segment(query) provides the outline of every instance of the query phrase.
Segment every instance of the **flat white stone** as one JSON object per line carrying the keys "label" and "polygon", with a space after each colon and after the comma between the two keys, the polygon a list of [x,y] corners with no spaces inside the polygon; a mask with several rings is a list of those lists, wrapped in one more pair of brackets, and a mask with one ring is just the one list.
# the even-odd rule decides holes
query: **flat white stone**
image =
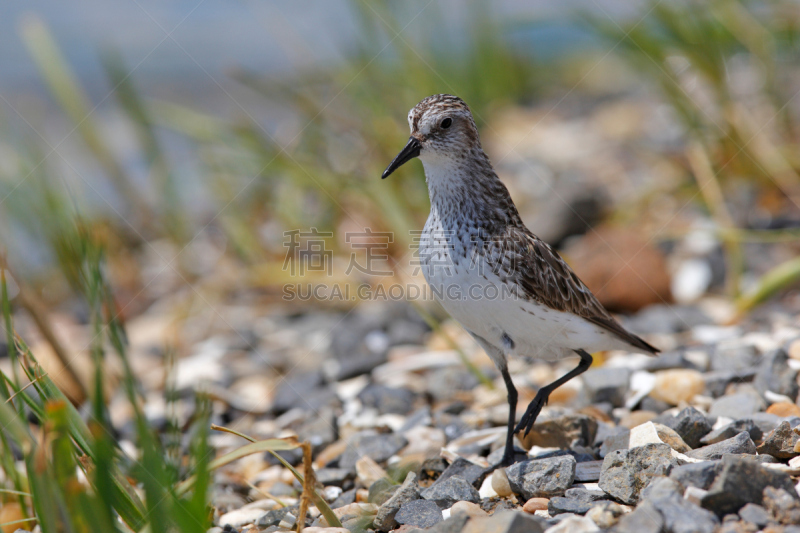
{"label": "flat white stone", "polygon": [[245,525],[253,523],[266,512],[262,509],[254,508],[245,509],[244,508],[232,511],[221,516],[219,520],[219,525],[223,527],[229,525],[234,528],[240,528]]}
{"label": "flat white stone", "polygon": [[496,492],[492,486],[492,475],[488,475],[484,480],[479,491],[480,499],[487,498],[493,498],[498,496],[497,492]]}
{"label": "flat white stone", "polygon": [[626,401],[625,405],[628,409],[632,409],[646,396],[653,390],[657,378],[653,373],[645,371],[636,371],[631,375],[630,382],[630,389],[633,395]]}
{"label": "flat white stone", "polygon": [[700,506],[703,498],[707,493],[708,491],[697,487],[689,486],[686,490],[684,494],[684,499],[693,503]]}

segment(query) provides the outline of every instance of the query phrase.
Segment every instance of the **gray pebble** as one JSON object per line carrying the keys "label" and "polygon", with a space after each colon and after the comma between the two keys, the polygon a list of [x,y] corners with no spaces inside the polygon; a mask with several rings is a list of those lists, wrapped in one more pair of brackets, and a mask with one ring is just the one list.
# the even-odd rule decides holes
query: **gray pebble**
{"label": "gray pebble", "polygon": [[780,459],[790,459],[800,454],[794,451],[795,445],[800,439],[800,435],[796,429],[792,429],[789,421],[784,421],[776,428],[765,436],[763,443],[758,448],[759,454],[767,454]]}
{"label": "gray pebble", "polygon": [[675,467],[670,473],[669,477],[681,484],[684,488],[695,487],[706,490],[711,486],[722,468],[722,463],[718,461],[705,461],[698,463],[692,463]]}
{"label": "gray pebble", "polygon": [[763,467],[758,462],[743,456],[736,456],[728,455],[722,458],[722,469],[702,500],[702,506],[720,515],[736,512],[748,503],[762,504],[763,498],[763,489],[769,486],[782,488],[788,491],[794,491],[794,486],[791,477],[787,474]]}
{"label": "gray pebble", "polygon": [[479,489],[488,472],[486,468],[471,462],[461,457],[459,457],[448,466],[441,474],[434,484],[440,483],[453,476],[456,475],[464,479],[474,487]]}
{"label": "gray pebble", "polygon": [[666,478],[655,479],[642,495],[647,501],[651,502],[661,515],[663,519],[665,530],[674,533],[713,533],[719,524],[719,520],[715,514],[694,504],[683,498],[680,485],[673,480]]}
{"label": "gray pebble", "polygon": [[745,454],[756,455],[756,447],[749,435],[745,430],[734,437],[720,442],[687,452],[687,456],[697,459],[708,460],[720,459],[724,454]]}
{"label": "gray pebble", "polygon": [[397,453],[409,443],[402,435],[392,434],[376,434],[369,432],[364,432],[352,436],[348,441],[347,448],[339,460],[339,467],[348,470],[354,470],[356,462],[363,456],[368,456],[379,463],[385,461]]}
{"label": "gray pebble", "polygon": [[387,532],[400,526],[395,518],[402,505],[415,500],[419,499],[419,488],[417,485],[416,476],[413,472],[409,472],[404,482],[391,497],[380,506],[374,521],[374,526],[378,531]]}
{"label": "gray pebble", "polygon": [[762,506],[753,503],[749,503],[740,509],[738,515],[743,521],[754,524],[759,528],[765,527],[770,522],[770,516],[766,509]]}
{"label": "gray pebble", "polygon": [[376,408],[382,414],[399,414],[404,415],[409,413],[413,409],[414,397],[414,393],[408,389],[389,387],[377,384],[371,384],[363,389],[357,396],[364,406]]}
{"label": "gray pebble", "polygon": [[526,500],[535,497],[550,497],[562,495],[573,484],[577,463],[575,458],[569,455],[519,462],[507,468],[506,473],[513,492],[522,495]]}
{"label": "gray pebble", "polygon": [[467,481],[463,478],[457,475],[453,475],[440,482],[438,481],[429,487],[421,491],[420,495],[423,499],[434,501],[443,509],[450,507],[454,503],[458,501],[466,501],[474,503],[480,502],[480,496],[477,490]]}
{"label": "gray pebble", "polygon": [[788,354],[782,349],[777,349],[765,355],[759,365],[759,367],[753,383],[756,388],[762,395],[769,391],[780,394],[786,395],[794,401],[798,394],[797,371],[790,368],[788,364]]}
{"label": "gray pebble", "polygon": [[761,429],[750,419],[744,419],[738,420],[712,431],[702,438],[700,442],[705,445],[714,444],[731,438],[745,430],[753,441],[760,441],[763,435]]}
{"label": "gray pebble", "polygon": [[443,520],[441,510],[435,502],[430,500],[413,500],[402,505],[395,516],[395,520],[402,525],[409,525],[424,528],[432,527]]}
{"label": "gray pebble", "polygon": [[766,404],[759,394],[755,392],[742,392],[740,393],[723,396],[713,401],[709,410],[709,415],[716,416],[723,416],[735,419],[739,419],[758,412],[762,411],[766,408]]}
{"label": "gray pebble", "polygon": [[630,505],[636,504],[639,500],[641,491],[657,476],[668,474],[674,462],[671,448],[666,444],[649,444],[630,449],[622,449],[613,451],[606,456],[603,463],[600,476],[599,485],[602,490],[616,499]]}
{"label": "gray pebble", "polygon": [[711,355],[711,370],[742,370],[751,368],[757,364],[759,359],[759,355],[755,347],[748,345],[736,345],[732,346],[718,346]]}
{"label": "gray pebble", "polygon": [[789,491],[783,488],[770,487],[766,487],[763,492],[763,505],[778,522],[788,525],[795,524],[800,524],[800,498],[795,490]]}
{"label": "gray pebble", "polygon": [[700,446],[700,439],[710,432],[712,427],[705,415],[693,407],[690,406],[685,408],[673,417],[658,417],[654,422],[659,422],[669,427],[679,434],[686,444],[693,448]]}

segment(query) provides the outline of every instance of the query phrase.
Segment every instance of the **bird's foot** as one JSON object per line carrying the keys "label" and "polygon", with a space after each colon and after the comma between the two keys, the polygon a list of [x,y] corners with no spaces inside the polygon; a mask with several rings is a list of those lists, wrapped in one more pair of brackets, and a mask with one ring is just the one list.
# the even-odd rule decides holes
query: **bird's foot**
{"label": "bird's foot", "polygon": [[545,388],[542,388],[531,402],[514,430],[515,434],[524,430],[523,437],[526,437],[530,432],[535,422],[543,407],[547,404],[549,393]]}

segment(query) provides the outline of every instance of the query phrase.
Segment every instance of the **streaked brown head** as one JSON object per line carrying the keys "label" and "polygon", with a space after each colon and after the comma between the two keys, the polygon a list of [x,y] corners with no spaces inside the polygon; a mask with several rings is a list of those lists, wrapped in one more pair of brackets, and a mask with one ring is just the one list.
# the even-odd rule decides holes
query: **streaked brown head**
{"label": "streaked brown head", "polygon": [[456,96],[445,94],[437,94],[424,99],[411,109],[408,118],[411,135],[407,145],[385,170],[381,178],[386,178],[404,163],[414,158],[458,157],[475,145],[480,143],[477,128],[469,108],[465,102]]}

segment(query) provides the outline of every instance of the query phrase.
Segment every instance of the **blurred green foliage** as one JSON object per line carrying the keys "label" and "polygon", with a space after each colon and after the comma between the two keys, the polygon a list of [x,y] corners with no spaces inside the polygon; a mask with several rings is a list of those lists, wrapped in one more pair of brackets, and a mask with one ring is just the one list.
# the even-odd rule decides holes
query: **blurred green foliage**
{"label": "blurred green foliage", "polygon": [[[508,45],[506,30],[483,3],[472,2],[462,42],[443,42],[444,13],[426,14],[414,39],[405,36],[397,3],[358,1],[360,45],[346,65],[288,80],[264,79],[256,73],[238,70],[232,76],[266,101],[287,106],[299,126],[290,139],[278,138],[247,113],[226,120],[178,103],[146,100],[136,91],[119,56],[108,52],[103,63],[120,110],[134,134],[150,180],[143,192],[91,117],[89,101],[46,27],[32,19],[23,26],[22,37],[51,92],[100,170],[99,188],[115,191],[118,202],[92,210],[60,180],[60,168],[46,156],[54,149],[45,139],[16,136],[4,122],[4,175],[0,183],[0,222],[27,240],[11,243],[9,230],[1,232],[8,261],[26,278],[26,248],[45,252],[73,294],[83,300],[90,311],[94,380],[90,388],[91,416],[88,423],[40,369],[24,342],[15,336],[5,279],[2,284],[3,315],[11,358],[34,385],[26,390],[23,377],[0,375],[0,467],[6,475],[0,498],[19,503],[27,520],[35,516],[44,533],[59,531],[206,531],[210,523],[207,496],[212,465],[207,438],[208,409],[199,398],[192,443],[187,451],[164,445],[141,411],[141,400],[127,358],[125,337],[104,271],[104,255],[115,245],[136,249],[159,237],[186,246],[206,223],[220,226],[241,261],[256,264],[273,254],[258,232],[266,221],[288,228],[336,228],[345,222],[407,236],[409,228],[419,228],[427,210],[427,193],[420,169],[405,166],[403,178],[380,182],[380,172],[405,141],[407,109],[422,97],[443,91],[458,94],[470,103],[480,124],[497,107],[529,101],[540,91],[546,70]],[[794,3],[716,0],[709,2],[649,3],[642,20],[620,25],[606,17],[584,17],[594,32],[621,50],[635,71],[660,88],[692,138],[707,155],[713,180],[751,180],[798,200],[798,129],[788,104],[794,87],[786,81],[787,65],[797,68],[799,16]],[[125,459],[111,433],[102,390],[108,353],[122,361],[124,389],[133,412],[141,458]],[[159,135],[166,129],[190,141],[197,163],[197,186],[207,187],[216,201],[216,217],[199,219],[178,180]],[[766,277],[759,291],[743,300],[745,310],[798,278],[800,270],[795,262]],[[744,98],[738,94],[729,66],[742,60],[758,73],[760,84]],[[762,125],[752,115],[765,111],[775,117]],[[22,453],[26,469],[17,469],[12,449]],[[175,458],[183,453],[188,459],[189,468]],[[409,242],[393,244],[404,254]],[[76,478],[81,469],[89,486]],[[40,432],[26,422],[34,418]]]}
{"label": "blurred green foliage", "polygon": [[[702,198],[719,227],[728,230],[736,230],[736,223],[726,205],[725,193],[736,194],[734,187],[748,181],[785,197],[795,209],[800,207],[800,158],[796,157],[800,143],[794,99],[797,95],[794,79],[800,67],[800,10],[795,2],[781,0],[773,2],[725,0],[668,3],[652,0],[643,7],[644,17],[620,24],[607,16],[585,15],[584,19],[592,30],[621,51],[623,57],[650,82],[656,84],[681,121],[688,134],[687,174],[697,180],[697,191],[693,197]],[[748,294],[740,297],[743,259],[736,231],[730,231],[721,237],[725,246],[729,295],[738,297],[737,305],[742,312],[800,279],[800,271],[789,262],[766,274]]]}

